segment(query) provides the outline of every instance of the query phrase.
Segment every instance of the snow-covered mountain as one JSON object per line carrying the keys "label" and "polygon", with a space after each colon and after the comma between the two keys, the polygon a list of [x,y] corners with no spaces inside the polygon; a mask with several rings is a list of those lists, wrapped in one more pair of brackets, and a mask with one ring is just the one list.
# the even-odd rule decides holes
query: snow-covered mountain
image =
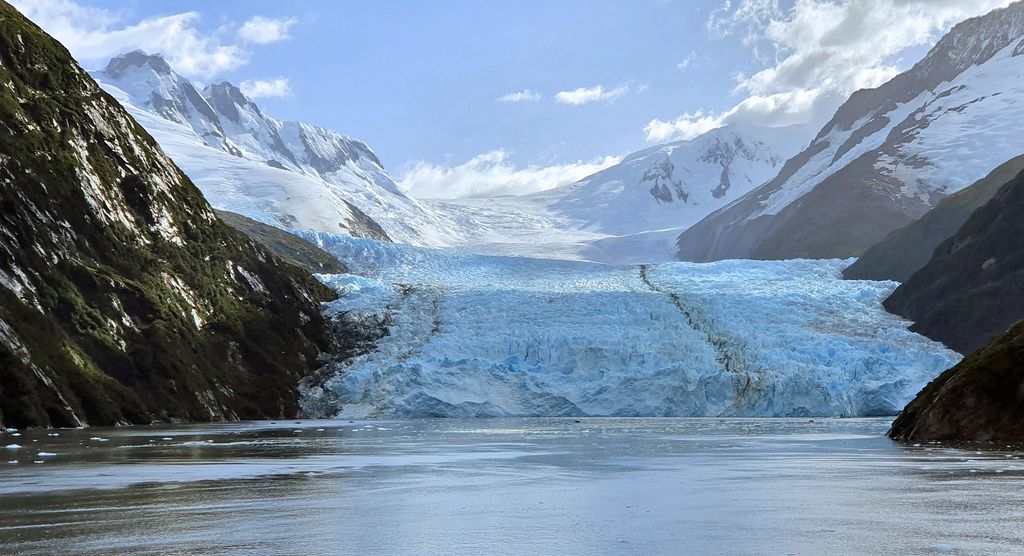
{"label": "snow-covered mountain", "polygon": [[898,228],[923,215],[941,199],[975,182],[1001,163],[1021,153],[1018,125],[1024,118],[1024,5],[1019,3],[958,24],[934,46],[922,61],[878,88],[855,92],[805,150],[788,161],[774,179],[689,229],[679,237],[679,255],[683,260],[703,261],[733,258],[853,257]]}
{"label": "snow-covered mountain", "polygon": [[[366,144],[333,131],[299,122],[277,120],[263,113],[258,106],[235,86],[222,80],[199,91],[193,83],[174,72],[162,57],[136,50],[112,59],[104,70],[92,74],[102,86],[120,100],[203,190],[213,205],[281,226],[379,237],[379,227],[394,240],[417,244],[442,242],[444,226],[437,215],[408,195],[384,169],[379,159]],[[230,162],[210,148],[236,159]],[[173,122],[176,126],[166,126],[155,119]]]}
{"label": "snow-covered mountain", "polygon": [[678,233],[772,177],[787,157],[798,151],[811,135],[807,127],[765,128],[728,126],[711,131],[693,139],[654,146],[627,156],[619,163],[572,184],[530,195],[431,202],[431,206],[451,219],[453,233],[459,237],[453,244],[476,253],[585,260],[621,264],[674,261]]}
{"label": "snow-covered mountain", "polygon": [[810,138],[805,129],[798,127],[766,128],[728,126],[707,132],[695,138],[656,146],[629,155],[619,163],[573,184],[534,195],[535,199],[555,213],[580,222],[585,228],[616,235],[623,235],[667,229],[684,229],[773,177],[788,158],[800,150]]}

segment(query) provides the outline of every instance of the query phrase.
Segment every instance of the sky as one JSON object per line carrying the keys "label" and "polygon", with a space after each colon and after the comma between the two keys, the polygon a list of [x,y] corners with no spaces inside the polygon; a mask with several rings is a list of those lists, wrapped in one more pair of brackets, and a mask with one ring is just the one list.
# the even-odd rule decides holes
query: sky
{"label": "sky", "polygon": [[219,2],[184,0],[13,0],[13,4],[62,42],[86,69],[101,69],[110,57],[135,48],[163,54],[175,70],[202,85],[223,78],[240,85],[267,113],[279,119],[306,121],[366,141],[393,175],[417,196],[442,197],[528,193],[569,183],[620,160],[626,154],[658,143],[688,139],[723,125],[822,125],[853,90],[878,85],[914,64],[956,22],[1007,4],[1007,0],[500,0],[267,1]]}

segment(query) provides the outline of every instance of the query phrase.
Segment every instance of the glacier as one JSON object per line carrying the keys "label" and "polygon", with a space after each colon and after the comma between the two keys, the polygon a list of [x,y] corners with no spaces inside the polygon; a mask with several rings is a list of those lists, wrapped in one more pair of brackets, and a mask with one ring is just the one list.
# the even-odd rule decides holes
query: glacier
{"label": "glacier", "polygon": [[338,291],[341,298],[324,306],[327,317],[387,324],[387,332],[370,351],[342,363],[332,363],[301,383],[302,407],[310,416],[369,417],[495,416],[859,416],[895,414],[931,379],[960,360],[958,354],[907,329],[908,322],[885,312],[880,304],[897,283],[841,280],[842,260],[740,261],[624,265],[480,255],[465,252],[394,244],[319,232],[297,232],[348,264],[354,275],[322,275],[321,280]]}

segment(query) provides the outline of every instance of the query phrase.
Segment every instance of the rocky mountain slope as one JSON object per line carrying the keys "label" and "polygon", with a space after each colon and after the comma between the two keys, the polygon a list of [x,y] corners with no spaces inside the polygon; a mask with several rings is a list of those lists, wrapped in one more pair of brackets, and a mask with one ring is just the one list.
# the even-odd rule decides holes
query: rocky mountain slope
{"label": "rocky mountain slope", "polygon": [[0,345],[0,420],[7,426],[68,426],[150,422],[154,420],[203,420],[291,416],[297,412],[296,382],[317,364],[318,353],[330,344],[318,304],[334,295],[301,270],[283,262],[219,220],[201,194],[114,99],[100,89],[64,48],[6,3],[0,2]]}
{"label": "rocky mountain slope", "polygon": [[1024,333],[1024,322],[1018,324],[983,348],[965,358],[960,364],[945,372],[927,386],[904,410],[893,424],[889,434],[893,439],[910,442],[936,441],[1024,441]]}
{"label": "rocky mountain slope", "polygon": [[1014,158],[999,166],[984,178],[965,189],[940,201],[934,208],[919,219],[893,232],[883,240],[870,248],[853,264],[842,272],[846,279],[892,280],[904,282],[915,272],[927,264],[935,250],[943,241],[951,236],[965,223],[972,213],[990,200],[1008,182],[1024,169],[1024,155]]}
{"label": "rocky mountain slope", "polygon": [[1024,220],[1024,172],[1006,184],[987,204],[975,211],[962,227],[936,249],[931,261],[898,288],[885,302],[886,309],[915,321],[912,329],[941,342],[962,353],[971,353],[1024,317]]}
{"label": "rocky mountain slope", "polygon": [[582,228],[620,236],[666,229],[684,229],[773,177],[785,160],[800,150],[810,138],[806,129],[800,127],[766,128],[727,126],[709,132],[692,139],[655,146],[629,155],[619,163],[573,184],[534,195],[533,199],[555,214],[577,221]]}
{"label": "rocky mountain slope", "polygon": [[980,179],[999,164],[1020,153],[1017,122],[1024,120],[1024,83],[1020,78],[1024,59],[1024,2],[957,24],[917,65],[877,88],[855,92],[803,152],[788,160],[775,178],[679,235],[678,257],[694,262],[733,258],[777,259],[803,257],[855,257],[896,229],[924,215],[941,200]]}
{"label": "rocky mountain slope", "polygon": [[284,260],[313,273],[338,274],[348,272],[347,268],[339,261],[318,247],[306,240],[295,235],[277,228],[237,214],[225,211],[215,211],[221,221],[244,234]]}
{"label": "rocky mountain slope", "polygon": [[222,80],[199,90],[192,82],[176,73],[162,57],[136,50],[112,59],[104,70],[92,73],[99,83],[125,106],[201,189],[215,207],[235,212],[273,225],[348,234],[379,239],[389,238],[409,243],[440,243],[445,236],[443,219],[403,191],[366,144],[324,128],[298,122],[278,120],[263,113],[259,106],[233,85]]}

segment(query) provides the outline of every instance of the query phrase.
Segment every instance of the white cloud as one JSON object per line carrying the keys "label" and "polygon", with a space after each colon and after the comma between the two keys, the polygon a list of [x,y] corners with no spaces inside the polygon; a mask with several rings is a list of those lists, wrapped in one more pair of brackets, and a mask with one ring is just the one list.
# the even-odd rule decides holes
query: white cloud
{"label": "white cloud", "polygon": [[783,10],[777,0],[740,0],[735,2],[727,1],[711,12],[707,25],[710,35],[720,38],[734,36],[751,49],[752,57],[764,67],[749,75],[738,75],[734,93],[743,97],[732,107],[718,113],[697,112],[669,120],[652,120],[644,129],[649,142],[688,136],[711,125],[716,127],[734,122],[773,126],[808,123],[823,123],[854,90],[880,85],[897,74],[903,65],[899,57],[906,49],[931,43],[958,21],[1009,4],[1009,0],[797,0],[789,10]]}
{"label": "white cloud", "polygon": [[294,18],[274,19],[258,16],[254,16],[243,24],[238,31],[238,35],[244,40],[251,43],[260,44],[266,44],[286,40],[290,38],[288,34],[289,29],[298,21]]}
{"label": "white cloud", "polygon": [[603,101],[610,102],[630,92],[630,85],[624,84],[607,91],[602,85],[598,85],[587,88],[582,87],[569,91],[562,91],[557,93],[554,98],[556,102],[564,104],[575,105],[581,105],[589,103]]}
{"label": "white cloud", "polygon": [[162,16],[150,17],[137,22],[127,22],[114,11],[82,5],[70,0],[13,0],[15,7],[66,46],[81,63],[102,63],[114,56],[136,48],[152,53],[161,53],[177,72],[193,77],[208,78],[246,65],[252,53],[242,46],[233,43],[234,33],[223,30],[205,33],[195,27],[202,17],[194,11]]}
{"label": "white cloud", "polygon": [[561,165],[516,167],[509,159],[509,153],[504,150],[496,150],[479,155],[460,165],[449,167],[420,162],[414,165],[404,173],[400,181],[404,188],[421,198],[448,198],[481,197],[500,195],[521,195],[547,190],[574,182],[619,162],[622,158],[610,156],[588,162],[582,161]]}
{"label": "white cloud", "polygon": [[689,68],[693,66],[697,63],[698,59],[698,55],[695,51],[691,51],[682,61],[677,64],[677,68],[684,71]]}
{"label": "white cloud", "polygon": [[538,102],[542,96],[540,93],[534,92],[529,89],[524,89],[524,90],[507,94],[500,97],[497,100],[501,102],[517,103],[522,102]]}
{"label": "white cloud", "polygon": [[699,111],[694,113],[686,113],[671,121],[651,120],[644,129],[646,139],[651,142],[664,142],[679,139],[691,139],[721,126],[720,118]]}
{"label": "white cloud", "polygon": [[239,86],[243,93],[252,99],[272,97],[281,98],[291,96],[292,92],[289,79],[285,78],[276,78],[268,80],[250,80],[242,81]]}

